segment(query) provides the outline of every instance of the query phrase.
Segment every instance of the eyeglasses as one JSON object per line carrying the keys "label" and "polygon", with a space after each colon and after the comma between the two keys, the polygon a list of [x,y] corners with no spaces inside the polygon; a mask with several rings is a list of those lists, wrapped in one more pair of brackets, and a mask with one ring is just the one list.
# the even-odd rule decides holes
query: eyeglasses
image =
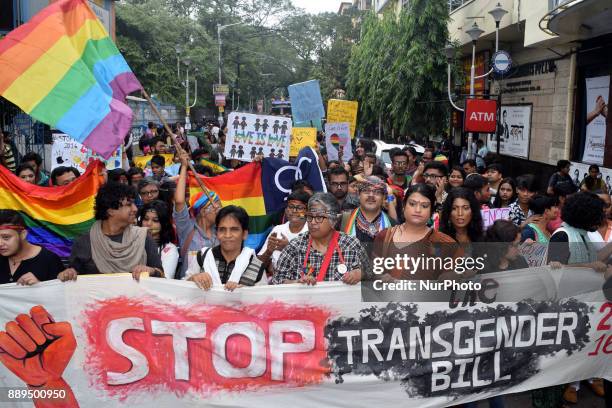
{"label": "eyeglasses", "polygon": [[304,206],[300,206],[288,205],[287,208],[289,210],[298,212],[302,212],[306,210],[306,207]]}
{"label": "eyeglasses", "polygon": [[307,222],[311,222],[315,221],[318,224],[323,223],[328,217],[328,215],[324,215],[316,214],[318,215],[310,214],[306,214],[306,218]]}
{"label": "eyeglasses", "polygon": [[426,179],[437,179],[445,177],[443,176],[442,176],[434,174],[428,173],[426,173],[422,176]]}
{"label": "eyeglasses", "polygon": [[361,189],[359,192],[364,194],[367,195],[384,195],[385,193],[385,191],[381,189],[371,188],[363,188],[365,189]]}
{"label": "eyeglasses", "polygon": [[159,193],[159,190],[155,189],[157,190],[143,191],[141,191],[140,194],[142,196],[153,196]]}
{"label": "eyeglasses", "polygon": [[209,205],[202,210],[206,213],[210,213],[216,211],[220,209],[220,206],[216,203],[212,203],[214,204]]}
{"label": "eyeglasses", "polygon": [[334,182],[330,183],[330,186],[336,188],[342,188],[347,187],[349,183],[347,182]]}

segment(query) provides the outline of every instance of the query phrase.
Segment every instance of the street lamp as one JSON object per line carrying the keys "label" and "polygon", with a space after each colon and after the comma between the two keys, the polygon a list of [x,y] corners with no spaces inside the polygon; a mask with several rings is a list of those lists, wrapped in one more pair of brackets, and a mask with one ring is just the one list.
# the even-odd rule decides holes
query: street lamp
{"label": "street lamp", "polygon": [[[185,119],[186,127],[189,123],[190,126],[190,108],[196,105],[197,99],[197,78],[194,78],[195,86],[194,96],[194,100],[192,104],[189,103],[190,99],[189,69],[192,62],[191,58],[187,57],[182,60],[182,62],[185,66],[185,79],[183,82],[180,77],[180,66],[179,64],[180,54],[182,50],[180,45],[178,45],[174,48],[177,52],[177,75],[180,82],[183,87],[185,87]],[[196,75],[199,71],[197,67],[193,70]]]}
{"label": "street lamp", "polygon": [[504,16],[504,15],[508,13],[505,9],[502,8],[500,3],[497,3],[496,7],[488,13],[494,18],[496,26],[496,47],[495,45],[496,52],[498,51],[499,35],[499,28],[501,20]]}
{"label": "street lamp", "polygon": [[465,31],[470,37],[472,41],[472,58],[470,80],[470,97],[474,97],[475,68],[475,61],[476,43],[477,39],[481,36],[484,31],[478,25],[476,21],[475,21],[470,29]]}
{"label": "street lamp", "polygon": [[[222,84],[221,61],[221,50],[222,46],[221,33],[225,28],[241,24],[243,23],[239,22],[225,25],[217,24],[218,44],[218,84],[220,85]],[[218,119],[221,127],[223,126],[223,116],[220,111]]]}

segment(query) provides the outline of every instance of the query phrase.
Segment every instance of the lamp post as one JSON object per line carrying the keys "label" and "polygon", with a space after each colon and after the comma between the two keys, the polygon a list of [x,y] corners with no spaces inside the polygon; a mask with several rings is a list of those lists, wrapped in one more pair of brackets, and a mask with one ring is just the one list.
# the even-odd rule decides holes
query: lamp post
{"label": "lamp post", "polygon": [[[177,53],[177,76],[183,87],[185,87],[185,124],[189,129],[190,125],[190,108],[196,105],[197,99],[197,78],[194,78],[194,100],[192,104],[190,104],[190,94],[189,73],[189,69],[192,62],[191,58],[187,57],[182,60],[182,62],[185,66],[185,81],[181,80],[180,73],[180,57],[182,50],[180,45],[176,45],[175,49]],[[194,72],[196,75],[199,71],[198,67],[194,68]]]}
{"label": "lamp post", "polygon": [[[474,98],[475,72],[475,61],[476,43],[477,39],[481,36],[484,31],[475,22],[470,29],[465,31],[470,37],[472,41],[472,59],[471,63],[470,86],[470,98]],[[476,152],[472,152],[473,133],[469,131],[468,137],[467,144],[468,142],[467,150],[467,154],[468,158],[476,158]]]}
{"label": "lamp post", "polygon": [[[222,47],[221,32],[226,28],[237,25],[241,24],[243,23],[239,22],[225,25],[217,24],[218,44],[218,84],[221,85],[222,83],[221,60],[221,51]],[[218,119],[221,128],[223,125],[223,116],[220,110]]]}

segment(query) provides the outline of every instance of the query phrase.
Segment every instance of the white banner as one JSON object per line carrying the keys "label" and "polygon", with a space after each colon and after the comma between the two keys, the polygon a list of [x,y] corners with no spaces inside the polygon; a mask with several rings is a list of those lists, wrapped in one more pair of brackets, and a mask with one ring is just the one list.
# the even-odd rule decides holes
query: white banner
{"label": "white banner", "polygon": [[350,123],[325,123],[325,140],[328,160],[338,160],[340,147],[342,147],[342,161],[346,163],[353,158],[351,144],[350,127]]}
{"label": "white banner", "polygon": [[231,112],[228,117],[228,132],[225,147],[224,154],[227,159],[235,159],[248,162],[253,161],[256,155],[262,154],[266,157],[288,160],[289,156],[290,142],[290,138],[292,131],[292,122],[291,118],[280,116],[268,116],[237,112]]}
{"label": "white banner", "polygon": [[532,105],[502,105],[500,112],[501,117],[499,126],[500,130],[500,154],[521,158],[528,159],[530,138],[531,115],[532,109]]}
{"label": "white banner", "polygon": [[107,161],[95,154],[88,148],[76,141],[66,134],[54,133],[52,136],[53,143],[51,153],[52,162],[51,167],[52,170],[60,166],[75,167],[83,175],[88,164],[96,159],[98,159],[105,163],[107,170],[113,170],[122,166],[122,147],[121,145]]}
{"label": "white banner", "polygon": [[590,78],[586,78],[586,137],[582,161],[586,163],[602,165],[604,157],[606,130],[606,119],[610,82],[610,75]]}
{"label": "white banner", "polygon": [[[291,285],[240,288],[233,292],[215,289],[205,293],[190,282],[150,278],[136,282],[128,275],[82,276],[75,282],[48,281],[31,287],[0,285],[0,324],[10,335],[0,331],[0,392],[26,390],[27,384],[38,386],[35,396],[51,398],[40,390],[52,390],[66,398],[57,407],[171,407],[221,406],[276,407],[311,407],[315,400],[319,406],[353,407],[441,407],[595,377],[612,378],[609,355],[612,350],[612,303],[602,300],[603,275],[584,269],[551,272],[547,267],[484,275],[481,283],[489,289],[473,294],[479,302],[472,306],[461,302],[465,294],[453,292],[457,300],[440,303],[362,303],[359,287],[330,282],[311,287]],[[500,297],[510,276],[519,290],[535,300],[510,303],[489,303]],[[0,395],[4,407],[25,406]],[[582,293],[571,300],[562,298],[566,290]]]}

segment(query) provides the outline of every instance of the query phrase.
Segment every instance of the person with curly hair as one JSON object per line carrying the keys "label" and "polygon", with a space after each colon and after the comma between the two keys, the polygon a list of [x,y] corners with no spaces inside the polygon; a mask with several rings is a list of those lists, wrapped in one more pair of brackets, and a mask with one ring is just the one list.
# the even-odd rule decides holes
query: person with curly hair
{"label": "person with curly hair", "polygon": [[69,261],[69,268],[61,272],[58,277],[61,281],[76,280],[77,275],[105,273],[131,273],[135,280],[139,280],[142,273],[147,273],[151,276],[164,277],[163,268],[156,244],[145,228],[134,226],[138,209],[134,203],[136,193],[133,187],[118,183],[108,183],[99,189],[95,199],[94,216],[96,220],[89,231],[74,241]]}
{"label": "person with curly hair", "polygon": [[165,277],[169,279],[174,279],[179,259],[179,253],[177,247],[173,242],[176,242],[176,234],[172,222],[171,213],[168,206],[164,201],[156,200],[142,206],[139,211],[138,220],[138,226],[147,228],[151,236],[157,245],[163,268]]}
{"label": "person with curly hair", "polygon": [[461,187],[451,189],[447,198],[443,206],[440,222],[440,231],[448,235],[461,244],[465,244],[470,245],[472,242],[481,241],[483,232],[483,221],[479,203],[472,190]]}

